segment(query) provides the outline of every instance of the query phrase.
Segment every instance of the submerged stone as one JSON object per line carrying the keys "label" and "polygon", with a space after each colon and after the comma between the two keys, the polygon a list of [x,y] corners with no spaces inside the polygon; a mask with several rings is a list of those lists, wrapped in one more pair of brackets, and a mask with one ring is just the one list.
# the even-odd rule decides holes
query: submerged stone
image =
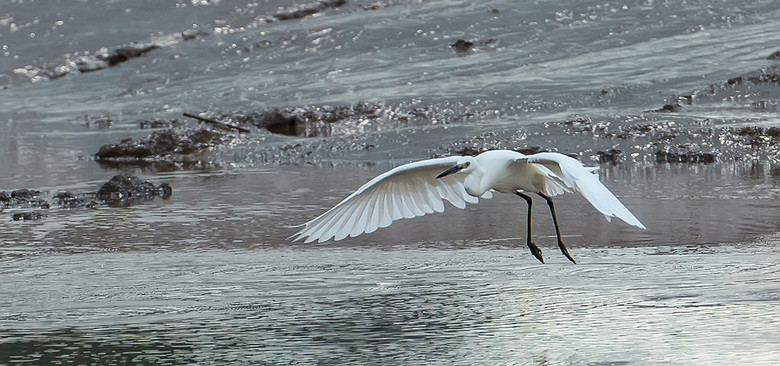
{"label": "submerged stone", "polygon": [[11,218],[15,221],[21,221],[19,220],[27,221],[36,220],[44,218],[46,215],[42,213],[33,211],[31,212],[22,212],[14,213]]}
{"label": "submerged stone", "polygon": [[121,202],[125,202],[129,200],[136,201],[140,199],[151,199],[158,196],[168,199],[172,193],[172,189],[166,182],[157,187],[147,181],[142,180],[137,177],[124,174],[120,174],[115,176],[101,187],[97,192],[96,197],[109,203]]}

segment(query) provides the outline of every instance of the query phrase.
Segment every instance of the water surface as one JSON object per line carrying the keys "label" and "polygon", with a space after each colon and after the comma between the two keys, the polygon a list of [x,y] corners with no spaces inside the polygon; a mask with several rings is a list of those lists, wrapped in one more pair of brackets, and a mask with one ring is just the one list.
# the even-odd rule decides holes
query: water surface
{"label": "water surface", "polygon": [[[37,189],[47,198],[64,191],[87,194],[121,171],[173,187],[174,196],[132,206],[41,210],[47,217],[33,221],[13,221],[10,215],[30,209],[13,207],[0,209],[0,364],[436,364],[606,365],[779,364],[780,335],[780,236],[780,158],[764,145],[736,147],[715,137],[701,138],[707,130],[777,127],[780,92],[776,82],[728,83],[735,77],[777,72],[777,61],[766,59],[780,45],[780,9],[775,2],[652,1],[582,2],[351,1],[299,19],[279,21],[273,15],[321,3],[266,1],[118,1],[107,2],[10,1],[0,6],[0,190]],[[514,196],[498,196],[460,211],[448,205],[446,213],[398,222],[374,233],[334,243],[304,244],[287,241],[296,226],[325,211],[373,176],[405,162],[449,153],[476,140],[486,147],[538,147],[574,154],[594,166],[596,152],[616,148],[625,152],[618,165],[601,164],[601,178],[649,229],[608,222],[577,195],[555,198],[565,240],[579,264],[573,266],[557,250],[548,211],[541,203],[534,210],[534,241],[543,248],[547,264],[539,264],[525,248],[525,205]],[[258,129],[200,154],[141,165],[100,164],[92,157],[102,145],[150,135],[140,121],[183,119],[183,111],[213,116],[258,112],[271,108],[351,105],[362,102],[379,103],[386,115],[376,120],[334,124],[331,135],[312,138],[282,136]],[[640,137],[623,139],[570,133],[559,122],[579,118],[614,129],[639,125],[674,126],[679,137],[669,144],[746,153],[709,164],[656,163],[653,141]],[[44,73],[84,56],[115,49],[133,42],[160,42],[160,48],[112,67],[49,79]],[[449,46],[460,38],[477,43],[474,53],[459,53]],[[675,102],[683,105],[674,113],[647,112]],[[185,30],[196,37],[185,41],[175,37]]]}

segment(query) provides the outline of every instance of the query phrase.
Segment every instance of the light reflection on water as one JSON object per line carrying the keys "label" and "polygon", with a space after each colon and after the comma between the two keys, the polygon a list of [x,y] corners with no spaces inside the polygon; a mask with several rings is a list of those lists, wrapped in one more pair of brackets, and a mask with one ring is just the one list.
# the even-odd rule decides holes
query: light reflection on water
{"label": "light reflection on water", "polygon": [[361,183],[387,167],[300,168],[175,174],[153,177],[174,186],[173,198],[125,208],[54,210],[40,222],[0,221],[3,237],[0,277],[0,364],[27,360],[36,363],[264,363],[541,364],[677,364],[736,363],[771,364],[777,358],[780,282],[777,193],[774,176],[739,174],[722,166],[632,168],[603,166],[602,178],[650,229],[641,231],[620,223],[609,224],[576,195],[557,199],[564,234],[578,265],[570,265],[556,249],[546,210],[538,209],[535,233],[549,263],[539,265],[522,243],[524,208],[502,195],[466,210],[447,209],[447,213],[399,222],[376,233],[335,243],[309,245],[288,243],[291,227],[323,211],[354,189],[343,182]]}

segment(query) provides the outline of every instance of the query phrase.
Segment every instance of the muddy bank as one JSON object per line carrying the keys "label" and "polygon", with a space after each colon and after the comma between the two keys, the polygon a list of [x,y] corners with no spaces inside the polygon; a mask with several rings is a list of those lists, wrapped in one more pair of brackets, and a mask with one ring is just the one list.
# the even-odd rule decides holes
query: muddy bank
{"label": "muddy bank", "polygon": [[373,149],[378,143],[369,136],[382,131],[461,123],[472,119],[493,118],[502,112],[494,110],[477,110],[470,106],[456,102],[422,106],[414,102],[399,103],[395,105],[369,102],[343,106],[309,105],[295,107],[275,108],[254,112],[239,111],[222,114],[212,119],[188,113],[184,115],[209,124],[195,127],[182,127],[178,120],[154,121],[154,126],[178,125],[179,127],[153,132],[147,138],[139,139],[128,138],[117,143],[104,145],[96,153],[94,157],[101,165],[120,167],[129,165],[147,167],[165,171],[219,165],[219,161],[212,159],[210,153],[225,145],[235,145],[259,144],[264,138],[264,133],[304,139],[308,141],[295,140],[288,144],[275,145],[260,149],[256,154],[260,162],[287,164],[311,163],[320,160],[319,154],[323,151],[359,151]]}
{"label": "muddy bank", "polygon": [[107,205],[113,207],[119,207],[145,203],[157,197],[167,199],[174,193],[169,183],[163,183],[157,186],[134,176],[123,174],[119,174],[104,184],[95,192],[85,192],[79,193],[67,192],[59,192],[55,194],[46,193],[36,190],[20,189],[9,192],[0,191],[0,212],[9,212],[12,220],[36,220],[44,218],[51,209],[85,209],[94,208],[101,205]]}
{"label": "muddy bank", "polygon": [[[1,89],[11,87],[13,75],[19,75],[32,82],[38,82],[58,79],[68,75],[75,75],[94,72],[117,66],[133,59],[143,57],[154,51],[167,48],[172,48],[183,42],[211,35],[215,33],[226,34],[257,28],[264,24],[300,19],[311,16],[320,14],[330,9],[338,8],[347,4],[347,0],[325,0],[294,5],[280,9],[275,13],[258,16],[247,24],[237,27],[215,27],[207,24],[196,29],[189,29],[179,32],[155,35],[146,40],[136,41],[114,47],[104,47],[94,51],[78,50],[65,54],[62,61],[52,61],[39,64],[31,64],[16,68],[7,74],[10,82],[0,86]],[[258,42],[254,40],[251,47],[246,50],[262,49],[272,45],[268,40]],[[210,23],[219,24],[225,22],[220,20],[214,20]]]}
{"label": "muddy bank", "polygon": [[726,102],[733,105],[732,109],[747,109],[753,112],[776,112],[780,103],[780,67],[776,62],[765,67],[729,78],[718,84],[712,84],[706,87],[682,94],[672,95],[667,104],[660,108],[655,112],[684,112],[688,109],[694,109],[698,106],[704,106]]}
{"label": "muddy bank", "polygon": [[157,49],[172,47],[180,43],[210,34],[210,31],[194,30],[186,30],[182,32],[153,36],[149,40],[134,42],[114,48],[105,47],[93,52],[75,52],[65,55],[63,63],[49,63],[38,66],[30,65],[14,69],[12,73],[26,77],[33,82],[37,82],[57,79],[69,75],[93,72],[116,66],[132,59],[139,58]]}
{"label": "muddy bank", "polygon": [[164,161],[174,162],[187,160],[188,155],[204,151],[232,141],[238,137],[232,133],[200,127],[195,128],[186,128],[170,129],[154,132],[145,139],[125,139],[115,144],[108,144],[101,147],[94,157],[96,161],[107,164],[138,163],[146,163]]}
{"label": "muddy bank", "polygon": [[664,121],[653,115],[578,118],[515,130],[490,132],[451,142],[440,147],[432,156],[437,157],[452,155],[474,155],[490,149],[507,149],[519,151],[527,154],[545,151],[555,151],[571,155],[586,161],[617,164],[625,161],[667,163],[712,163],[722,161],[753,161],[780,164],[780,128],[752,126],[736,128],[715,126],[711,121],[704,121],[694,126],[684,126],[672,121]]}

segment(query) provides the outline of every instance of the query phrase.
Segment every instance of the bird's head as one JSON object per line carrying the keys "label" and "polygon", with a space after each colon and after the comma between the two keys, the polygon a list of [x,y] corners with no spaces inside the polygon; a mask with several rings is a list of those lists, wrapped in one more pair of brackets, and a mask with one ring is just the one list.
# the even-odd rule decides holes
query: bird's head
{"label": "bird's head", "polygon": [[459,162],[454,166],[446,170],[440,174],[436,177],[437,179],[442,178],[449,175],[460,172],[469,172],[472,168],[473,164],[471,160],[466,160]]}

